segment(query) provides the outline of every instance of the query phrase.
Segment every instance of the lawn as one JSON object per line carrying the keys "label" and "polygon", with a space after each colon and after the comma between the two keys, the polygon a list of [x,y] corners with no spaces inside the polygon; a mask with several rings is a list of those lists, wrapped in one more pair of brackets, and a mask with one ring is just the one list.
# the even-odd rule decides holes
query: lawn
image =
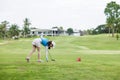
{"label": "lawn", "polygon": [[[105,35],[80,36],[82,37],[65,36],[49,37],[46,37],[50,39],[50,40],[54,40],[56,43],[56,48],[50,50],[51,55],[55,58],[56,61],[52,61],[46,62],[45,59],[45,51],[43,45],[41,48],[41,59],[45,61],[41,63],[38,63],[37,61],[37,51],[31,58],[30,63],[27,63],[25,59],[26,55],[27,56],[31,49],[31,43],[33,39],[33,38],[22,39],[16,40],[4,40],[6,41],[0,40],[0,80],[120,80],[120,40],[115,40],[117,39],[107,36],[109,35],[104,34]],[[81,62],[77,62],[77,58],[81,58]]]}

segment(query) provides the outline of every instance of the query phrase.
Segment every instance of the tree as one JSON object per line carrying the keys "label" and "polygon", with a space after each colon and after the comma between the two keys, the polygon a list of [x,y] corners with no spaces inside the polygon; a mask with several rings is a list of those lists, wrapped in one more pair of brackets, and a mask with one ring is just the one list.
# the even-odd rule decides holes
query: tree
{"label": "tree", "polygon": [[69,35],[73,34],[73,29],[72,28],[68,28],[67,31],[67,32]]}
{"label": "tree", "polygon": [[23,33],[25,38],[26,36],[26,35],[30,33],[30,28],[28,27],[32,24],[30,23],[28,18],[25,18],[24,22]]}
{"label": "tree", "polygon": [[4,38],[4,34],[2,33],[4,33],[4,29],[2,24],[0,24],[0,38]]}
{"label": "tree", "polygon": [[109,32],[108,29],[105,24],[101,24],[103,25],[99,25],[97,28],[93,29],[92,34],[97,34],[108,33]]}
{"label": "tree", "polygon": [[112,35],[114,38],[114,32],[116,28],[118,31],[118,25],[120,17],[120,5],[118,4],[115,3],[117,2],[111,1],[112,2],[108,3],[104,11],[104,12],[107,17],[106,22],[110,29],[111,27],[112,31]]}
{"label": "tree", "polygon": [[89,29],[85,31],[87,33],[85,34],[92,35],[93,34],[93,30],[95,29],[91,28],[93,29]]}
{"label": "tree", "polygon": [[16,24],[12,24],[10,28],[9,29],[9,33],[10,37],[17,36],[18,36],[20,31],[18,25]]}
{"label": "tree", "polygon": [[6,38],[7,27],[7,23],[8,24],[10,23],[7,21],[3,21],[2,23],[1,21],[0,28],[0,34],[1,36],[0,37],[4,39]]}
{"label": "tree", "polygon": [[62,26],[58,27],[58,32],[61,33],[64,31]]}

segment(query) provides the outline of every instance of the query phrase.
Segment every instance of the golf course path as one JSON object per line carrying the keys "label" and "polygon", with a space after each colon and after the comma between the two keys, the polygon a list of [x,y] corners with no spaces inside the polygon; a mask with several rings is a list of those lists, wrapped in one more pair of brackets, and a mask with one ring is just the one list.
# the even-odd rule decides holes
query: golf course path
{"label": "golf course path", "polygon": [[88,47],[84,46],[77,46],[77,48],[79,48],[83,50],[90,50]]}
{"label": "golf course path", "polygon": [[9,43],[7,42],[2,42],[4,43],[0,43],[0,45],[3,45]]}
{"label": "golf course path", "polygon": [[120,54],[120,50],[78,50],[77,52],[89,54]]}

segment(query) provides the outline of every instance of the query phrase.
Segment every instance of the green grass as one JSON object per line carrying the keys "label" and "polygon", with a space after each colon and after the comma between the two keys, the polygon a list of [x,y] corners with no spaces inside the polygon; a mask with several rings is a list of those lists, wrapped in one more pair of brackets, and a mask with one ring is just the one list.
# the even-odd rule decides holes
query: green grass
{"label": "green grass", "polygon": [[[50,52],[52,55],[56,60],[55,62],[50,61],[48,62],[45,61],[45,53],[44,48],[42,45],[41,51],[42,57],[41,57],[44,62],[42,63],[38,63],[37,60],[37,51],[31,58],[30,63],[28,63],[25,61],[25,57],[27,56],[31,49],[31,43],[33,39],[33,38],[26,39],[14,40],[4,41],[0,40],[0,43],[6,43],[4,44],[0,44],[0,80],[120,80],[120,75],[119,77],[120,71],[120,40],[115,40],[117,39],[107,36],[109,35],[103,34],[105,35],[84,36],[78,37],[68,36],[48,37],[50,39],[55,41],[56,43],[57,44],[55,49],[50,50]],[[79,57],[81,58],[81,62],[77,62],[77,58]]]}

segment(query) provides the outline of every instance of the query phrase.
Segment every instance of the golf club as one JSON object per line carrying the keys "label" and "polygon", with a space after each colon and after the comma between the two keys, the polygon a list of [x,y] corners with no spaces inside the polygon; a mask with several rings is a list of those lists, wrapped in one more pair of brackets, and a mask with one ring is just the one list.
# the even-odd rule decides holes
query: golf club
{"label": "golf club", "polygon": [[55,61],[55,59],[53,59],[49,51],[48,51],[51,61]]}

